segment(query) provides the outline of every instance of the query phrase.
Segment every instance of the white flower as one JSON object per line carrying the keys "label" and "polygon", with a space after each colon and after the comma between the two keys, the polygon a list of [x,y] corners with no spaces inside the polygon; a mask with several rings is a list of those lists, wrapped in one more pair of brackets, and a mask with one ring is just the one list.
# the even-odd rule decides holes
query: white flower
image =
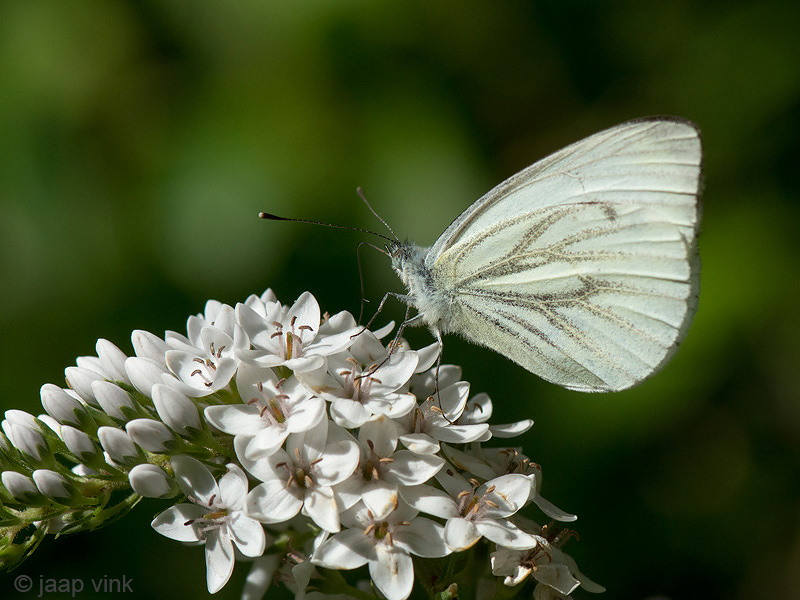
{"label": "white flower", "polygon": [[221,431],[235,436],[246,458],[253,460],[271,455],[279,449],[289,434],[307,431],[318,424],[325,416],[325,401],[314,396],[293,377],[280,382],[270,369],[257,368],[243,364],[237,376],[237,388],[245,404],[209,406],[204,412],[207,421]]}
{"label": "white flower", "polygon": [[321,370],[307,375],[303,382],[331,402],[330,414],[335,423],[343,427],[358,428],[376,415],[384,415],[395,418],[408,414],[416,405],[416,398],[413,394],[397,391],[406,384],[416,368],[418,360],[416,352],[396,352],[390,355],[371,332],[365,331],[355,337],[349,352],[333,355],[328,358],[327,373]]}
{"label": "white flower", "polygon": [[396,500],[400,486],[415,486],[425,483],[444,466],[445,462],[440,456],[415,454],[408,450],[396,451],[398,442],[396,426],[388,417],[380,417],[363,425],[358,433],[361,455],[359,466],[351,477],[338,490],[346,507],[350,507],[360,500],[375,514],[384,514],[391,509]]}
{"label": "white flower", "polygon": [[239,325],[233,325],[233,336],[218,327],[206,326],[199,331],[199,348],[188,346],[167,351],[165,355],[166,364],[181,382],[187,386],[185,393],[197,397],[209,395],[227,386],[237,369],[239,362],[235,355],[235,346],[246,345],[247,341],[237,339],[245,336]]}
{"label": "white flower", "polygon": [[489,428],[488,423],[463,425],[456,423],[463,411],[469,394],[469,383],[461,381],[442,388],[437,396],[431,396],[416,409],[397,421],[406,432],[399,438],[410,451],[422,454],[433,454],[440,450],[440,442],[457,443],[467,443],[484,438]]}
{"label": "white flower", "polygon": [[[470,482],[450,469],[443,469],[435,476],[449,496],[449,501],[440,493],[421,493],[413,489],[404,494],[414,506],[425,512],[446,518],[445,538],[448,545],[454,552],[470,549],[482,536],[501,546],[519,549],[531,548],[537,544],[537,537],[522,530],[507,519],[526,504],[531,492],[532,481],[524,475],[512,474],[502,476],[478,485],[474,480]],[[420,486],[419,490],[425,491],[428,486]],[[416,493],[417,497],[411,498],[412,493]]]}
{"label": "white flower", "polygon": [[404,504],[396,502],[391,511],[382,515],[373,514],[365,505],[359,504],[342,514],[342,523],[349,528],[331,537],[311,557],[313,563],[332,569],[354,569],[368,563],[370,575],[374,583],[388,600],[406,600],[412,591],[414,579],[413,565],[410,554],[430,558],[446,556],[449,552],[444,542],[444,532],[441,525],[424,517],[418,517],[418,512]]}
{"label": "white flower", "polygon": [[249,338],[252,349],[238,349],[239,356],[246,361],[254,361],[263,366],[272,367],[284,365],[296,373],[308,372],[322,367],[325,361],[324,357],[343,350],[352,343],[352,337],[360,328],[356,328],[331,335],[320,335],[321,317],[319,306],[315,298],[308,292],[304,292],[286,313],[279,304],[264,303],[266,314],[262,315],[243,303],[236,306],[236,313],[239,323]]}
{"label": "white flower", "polygon": [[248,459],[243,447],[246,441],[241,438],[235,444],[238,457],[245,468],[254,476],[264,482],[253,489],[248,495],[247,502],[248,513],[265,523],[278,523],[294,517],[301,509],[321,528],[333,532],[339,531],[340,527],[338,502],[332,487],[348,478],[357,467],[359,456],[358,445],[346,432],[324,418],[318,425],[308,431],[289,435],[286,441],[286,450],[281,449],[270,456],[255,461]]}
{"label": "white flower", "polygon": [[207,586],[210,593],[215,593],[223,587],[232,574],[234,563],[233,544],[244,556],[257,557],[263,553],[266,543],[265,533],[261,524],[247,515],[243,509],[248,487],[246,475],[234,464],[227,465],[228,471],[217,483],[208,469],[196,459],[183,455],[177,455],[170,460],[180,487],[192,504],[185,503],[176,505],[159,514],[152,522],[153,528],[164,536],[183,542],[204,542],[207,568]]}
{"label": "white flower", "polygon": [[504,582],[505,586],[516,586],[530,575],[538,582],[537,587],[544,586],[550,588],[549,593],[543,589],[534,594],[534,598],[561,598],[570,594],[580,586],[590,592],[597,593],[605,591],[603,587],[598,585],[580,572],[573,559],[543,537],[537,536],[539,542],[534,548],[523,550],[515,550],[499,547],[490,556],[493,575],[505,576]]}

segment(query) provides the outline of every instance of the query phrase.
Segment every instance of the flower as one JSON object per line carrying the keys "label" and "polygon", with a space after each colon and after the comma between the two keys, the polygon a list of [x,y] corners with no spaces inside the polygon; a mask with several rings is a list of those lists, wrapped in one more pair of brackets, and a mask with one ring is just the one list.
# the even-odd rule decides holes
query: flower
{"label": "flower", "polygon": [[319,566],[335,569],[353,569],[368,563],[371,579],[388,600],[405,600],[411,594],[414,578],[413,564],[410,554],[428,558],[442,557],[450,553],[444,542],[444,528],[432,520],[418,516],[418,512],[395,498],[395,502],[386,514],[375,514],[362,503],[358,504],[342,514],[342,523],[348,528],[334,535],[319,547],[310,560]]}
{"label": "flower", "polygon": [[245,404],[221,405],[207,407],[204,412],[207,422],[221,431],[235,436],[236,442],[248,461],[266,457],[276,452],[290,434],[304,432],[316,426],[325,416],[325,401],[314,396],[294,377],[279,381],[271,369],[242,365],[236,379],[238,390]]}
{"label": "flower", "polygon": [[310,373],[304,379],[305,384],[331,402],[330,412],[332,420],[342,427],[358,428],[378,414],[396,418],[408,414],[416,405],[416,397],[412,394],[401,390],[413,374],[418,364],[417,353],[412,351],[400,351],[390,354],[371,331],[362,330],[356,337],[348,352],[335,354],[328,358],[327,368]]}
{"label": "flower", "polygon": [[362,328],[355,327],[332,335],[318,336],[321,322],[319,306],[314,296],[305,291],[286,312],[279,303],[264,302],[265,314],[261,314],[246,304],[237,304],[236,311],[238,321],[249,338],[251,347],[237,350],[242,360],[256,362],[262,366],[273,367],[284,365],[296,373],[302,373],[318,369],[324,365],[324,357],[342,350],[351,344],[353,336]]}
{"label": "flower", "polygon": [[359,431],[359,440],[361,452],[359,466],[350,478],[338,488],[339,493],[348,509],[360,499],[374,514],[385,514],[395,502],[400,487],[417,486],[431,479],[446,463],[440,456],[416,454],[408,450],[397,450],[398,437],[396,425],[388,417],[382,416],[363,425]]}
{"label": "flower", "polygon": [[[339,600],[377,595],[392,600],[406,600],[416,582],[430,593],[459,581],[449,579],[452,569],[412,562],[412,556],[436,558],[478,546],[475,552],[441,564],[466,564],[475,569],[479,597],[500,578],[508,586],[535,579],[534,600],[564,600],[580,584],[591,592],[603,589],[584,577],[561,547],[572,532],[539,525],[518,512],[532,504],[553,520],[575,520],[540,496],[541,468],[517,448],[484,446],[489,440],[516,436],[533,425],[529,419],[506,425],[491,425],[492,403],[486,393],[472,395],[459,366],[438,364],[439,342],[415,351],[404,338],[383,342],[394,327],[393,322],[373,332],[359,326],[349,312],[322,315],[314,297],[306,292],[291,306],[280,304],[270,290],[234,306],[209,300],[203,313],[188,317],[185,335],[168,330],[163,338],[140,330],[132,334],[134,353],[129,357],[110,342],[98,340],[96,356],[81,356],[66,370],[68,389],[46,384],[39,393],[47,415],[8,410],[0,428],[0,510],[16,535],[0,544],[0,567],[20,560],[46,535],[94,528],[134,507],[142,496],[174,503],[151,522],[154,529],[166,537],[204,547],[207,587],[212,594],[227,584],[237,559],[253,559],[242,599],[258,600],[274,582],[286,586],[298,600]],[[328,570],[363,567],[362,574],[340,575]],[[495,547],[490,562],[476,560],[490,543]],[[250,475],[258,481],[248,493]]]}
{"label": "flower", "polygon": [[248,471],[263,482],[254,488],[247,496],[247,509],[249,514],[265,523],[276,523],[292,519],[301,509],[321,528],[334,533],[340,529],[339,508],[333,487],[348,478],[358,465],[359,455],[358,445],[347,432],[325,419],[306,432],[292,434],[287,437],[285,450],[279,450],[264,459],[252,460],[246,456],[246,439],[240,438],[236,446],[237,457]]}
{"label": "flower", "polygon": [[[516,550],[498,547],[490,556],[493,575],[505,576],[504,581],[505,586],[516,586],[529,576],[533,577],[537,582],[534,598],[561,598],[569,595],[580,586],[590,592],[597,593],[605,591],[603,587],[598,585],[580,572],[572,558],[566,554],[544,537],[537,536],[537,545],[532,548],[524,550]],[[563,539],[554,542],[563,544]]]}
{"label": "flower", "polygon": [[431,396],[417,408],[397,421],[406,433],[400,434],[400,440],[412,452],[423,454],[433,454],[440,450],[440,442],[457,443],[467,443],[485,438],[490,426],[485,423],[471,423],[462,425],[456,423],[464,410],[469,393],[469,383],[460,381],[440,389],[439,395]]}
{"label": "flower", "polygon": [[262,525],[245,513],[244,504],[248,488],[246,474],[235,464],[227,464],[228,471],[217,483],[208,468],[195,459],[184,455],[173,456],[171,463],[179,486],[191,503],[178,504],[159,514],[152,522],[152,527],[162,535],[183,542],[205,542],[207,574],[207,586],[210,593],[216,593],[226,584],[232,573],[234,564],[233,545],[245,556],[256,557],[264,553],[266,538]]}

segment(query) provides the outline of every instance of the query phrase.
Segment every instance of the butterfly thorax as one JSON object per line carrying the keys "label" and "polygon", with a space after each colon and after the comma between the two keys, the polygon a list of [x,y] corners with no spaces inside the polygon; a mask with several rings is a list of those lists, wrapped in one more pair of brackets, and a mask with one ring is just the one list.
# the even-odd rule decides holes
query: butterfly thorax
{"label": "butterfly thorax", "polygon": [[427,325],[442,332],[452,331],[451,314],[452,295],[443,289],[441,285],[436,285],[432,271],[427,265],[425,259],[429,249],[425,247],[418,247],[413,242],[403,241],[396,241],[388,245],[387,249],[391,257],[392,266],[408,290],[406,302],[415,307]]}

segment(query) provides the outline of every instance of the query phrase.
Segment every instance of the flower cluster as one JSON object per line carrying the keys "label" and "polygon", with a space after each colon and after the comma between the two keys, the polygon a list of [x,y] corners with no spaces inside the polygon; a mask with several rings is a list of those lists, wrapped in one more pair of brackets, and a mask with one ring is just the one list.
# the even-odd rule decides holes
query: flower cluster
{"label": "flower cluster", "polygon": [[[237,560],[252,560],[243,598],[261,598],[272,581],[281,581],[303,599],[307,593],[373,597],[372,588],[390,600],[409,598],[416,578],[428,591],[443,591],[454,583],[485,590],[498,582],[513,587],[528,579],[536,599],[566,598],[580,585],[592,592],[603,590],[582,575],[561,546],[572,534],[552,524],[540,526],[518,513],[532,503],[551,520],[568,522],[576,519],[540,497],[541,469],[513,447],[483,447],[491,438],[509,438],[529,429],[533,421],[491,426],[492,403],[486,394],[472,395],[457,366],[436,364],[438,345],[413,351],[404,340],[383,341],[393,326],[372,332],[358,325],[348,312],[322,316],[316,298],[304,292],[292,306],[282,305],[269,290],[234,307],[210,300],[203,313],[189,318],[186,335],[168,331],[163,338],[139,330],[132,335],[134,355],[129,357],[107,340],[97,341],[97,356],[83,357],[66,370],[67,389],[47,383],[40,392],[45,413],[37,417],[18,410],[6,411],[0,435],[0,507],[5,525],[0,531],[0,565],[12,566],[32,551],[45,534],[94,528],[127,511],[141,496],[179,500],[152,520],[154,530],[177,541],[204,544],[208,590],[213,594],[226,584]],[[485,572],[478,581],[472,568],[459,573],[460,556],[481,546],[492,550]],[[336,572],[366,566],[369,572],[349,581]]]}

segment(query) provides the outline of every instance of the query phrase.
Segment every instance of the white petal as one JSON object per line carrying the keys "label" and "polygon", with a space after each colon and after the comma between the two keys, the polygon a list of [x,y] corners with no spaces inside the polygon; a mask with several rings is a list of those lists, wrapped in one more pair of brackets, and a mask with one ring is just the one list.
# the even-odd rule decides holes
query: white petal
{"label": "white petal", "polygon": [[572,576],[571,572],[565,564],[558,563],[556,564],[544,564],[538,565],[533,575],[536,580],[549,586],[565,596],[567,596],[579,586],[580,582]]}
{"label": "white petal", "polygon": [[111,342],[102,338],[97,340],[96,349],[98,356],[106,371],[111,375],[113,380],[125,383],[129,383],[125,370],[124,363],[127,357],[118,347]]}
{"label": "white petal", "polygon": [[416,454],[407,450],[401,450],[392,455],[391,469],[386,474],[386,480],[408,486],[414,486],[424,483],[436,475],[445,463],[444,459],[435,455],[426,455]]}
{"label": "white petal", "polygon": [[166,498],[174,496],[178,491],[173,479],[166,474],[161,468],[155,465],[145,463],[137,465],[129,472],[128,476],[130,485],[136,493],[142,496],[154,498]]}
{"label": "white petal", "polygon": [[398,506],[398,495],[397,486],[384,481],[374,481],[366,485],[362,495],[362,499],[364,503],[371,511],[375,520],[381,520],[385,518]]}
{"label": "white petal", "polygon": [[482,485],[478,490],[479,495],[489,488],[494,487],[494,491],[490,493],[491,499],[499,506],[495,508],[487,506],[486,517],[506,517],[512,515],[525,505],[533,488],[533,483],[529,477],[519,474],[507,474],[489,481]]}
{"label": "white petal", "polygon": [[215,593],[224,587],[233,572],[234,562],[234,555],[232,542],[228,536],[220,535],[219,530],[215,530],[208,535],[205,552],[207,573],[207,585],[209,593]]}
{"label": "white petal", "polygon": [[537,537],[523,531],[509,521],[503,520],[484,519],[476,521],[475,525],[478,531],[489,540],[501,546],[513,549],[525,549],[532,548],[537,545],[538,541]]}
{"label": "white petal", "polygon": [[98,380],[93,382],[92,387],[93,392],[98,403],[103,410],[108,415],[121,420],[127,420],[131,415],[135,414],[136,410],[129,394],[121,388],[112,382]]}
{"label": "white petal", "polygon": [[410,450],[418,454],[434,454],[438,452],[440,448],[439,442],[427,434],[421,433],[416,434],[406,434],[399,436],[400,441]]}
{"label": "white petal", "polygon": [[463,381],[459,381],[443,389],[440,387],[439,399],[438,404],[450,420],[455,420],[461,415],[466,405],[469,395],[470,383]]}
{"label": "white petal", "polygon": [[473,522],[460,518],[454,518],[448,520],[445,526],[445,539],[447,546],[456,552],[465,550],[471,547],[480,539],[481,535],[478,531]]}
{"label": "white petal", "polygon": [[288,431],[279,427],[269,426],[259,431],[256,435],[252,436],[245,450],[245,456],[250,460],[256,461],[261,458],[269,457],[275,454],[289,435]]}
{"label": "white petal", "polygon": [[208,423],[217,429],[226,433],[233,435],[243,434],[248,435],[254,435],[264,428],[265,423],[259,416],[259,411],[258,407],[252,405],[238,404],[233,405],[224,405],[210,406],[204,409],[204,415]]}
{"label": "white petal", "polygon": [[246,510],[248,515],[265,523],[277,523],[286,521],[297,515],[303,504],[303,497],[294,485],[287,489],[283,482],[275,480],[260,484],[251,490],[246,499]]}
{"label": "white petal", "polygon": [[294,465],[294,457],[290,457],[285,450],[279,449],[268,457],[255,459],[249,458],[247,450],[254,436],[237,435],[234,439],[234,448],[238,459],[242,466],[252,475],[262,481],[270,481],[278,479],[286,481],[287,472],[285,468],[276,466],[282,463],[289,465]]}
{"label": "white petal", "polygon": [[498,425],[491,425],[490,430],[493,436],[500,438],[509,438],[517,436],[529,430],[534,424],[533,420],[529,419],[522,420],[513,423]]}
{"label": "white petal", "polygon": [[339,512],[337,506],[336,500],[332,490],[328,487],[316,487],[306,493],[304,507],[305,511],[319,527],[327,531],[334,532],[338,532],[340,528]]}
{"label": "white petal", "polygon": [[346,398],[337,398],[333,400],[330,409],[331,417],[338,426],[353,429],[361,427],[367,423],[372,415],[370,411],[365,408],[361,402]]}
{"label": "white petal", "polygon": [[394,542],[413,554],[423,557],[430,558],[443,557],[451,552],[445,542],[445,531],[443,526],[429,519],[422,517],[416,517],[410,521],[408,525],[401,528],[394,535]]}
{"label": "white petal", "polygon": [[[137,357],[148,359],[165,368],[166,364],[164,358],[165,354],[170,348],[166,342],[149,332],[141,330],[134,330],[131,337],[134,350]],[[127,363],[125,367],[127,373],[129,374]]]}
{"label": "white petal", "polygon": [[439,355],[440,349],[438,342],[434,342],[428,346],[417,351],[418,357],[418,364],[416,370],[417,373],[421,373],[427,370],[433,366],[436,360]]}
{"label": "white petal", "polygon": [[404,501],[417,510],[429,514],[446,519],[451,519],[459,516],[459,512],[458,507],[452,498],[446,493],[436,488],[426,485],[417,485],[417,486],[401,488],[400,494]]}
{"label": "white petal", "polygon": [[293,396],[290,400],[291,411],[285,423],[286,429],[291,433],[303,431],[310,429],[319,423],[326,414],[326,403],[322,398],[303,395],[299,401]]}
{"label": "white petal", "polygon": [[[304,331],[303,336],[306,340],[313,339],[317,334],[320,324],[320,309],[315,297],[307,291],[300,295],[288,312],[284,322],[292,326],[298,334],[301,326],[311,327],[311,332]],[[294,323],[292,325],[292,319],[296,319]]]}
{"label": "white petal", "polygon": [[552,519],[564,522],[569,522],[577,520],[577,516],[566,512],[560,509],[547,500],[541,497],[538,493],[534,495],[533,501],[539,509]]}
{"label": "white petal", "polygon": [[321,461],[315,466],[315,479],[321,485],[335,485],[350,477],[357,467],[360,459],[360,450],[356,441],[343,440],[327,445]]}
{"label": "white petal", "polygon": [[384,544],[376,544],[377,561],[369,561],[369,570],[371,578],[380,591],[386,596],[387,600],[405,600],[411,594],[414,580],[413,565],[410,555],[396,547],[390,547]]}
{"label": "white petal", "polygon": [[382,365],[375,373],[380,382],[373,385],[374,390],[385,393],[393,392],[402,386],[406,384],[413,374],[418,364],[418,359],[417,352],[397,352],[391,355],[388,361]]}
{"label": "white petal", "polygon": [[489,429],[489,425],[485,423],[483,424],[464,425],[446,424],[442,426],[434,426],[429,429],[431,436],[443,442],[450,443],[467,443],[481,439]]}
{"label": "white petal", "polygon": [[373,541],[359,529],[348,529],[335,535],[323,543],[314,553],[311,559],[313,563],[329,569],[344,570],[354,569],[366,564],[368,560],[374,556]]}
{"label": "white petal", "polygon": [[245,499],[247,495],[248,487],[247,477],[241,469],[235,464],[231,463],[226,465],[228,472],[222,476],[218,483],[220,492],[220,503],[227,508],[235,510],[240,510],[244,507]]}
{"label": "white petal", "polygon": [[185,495],[194,497],[204,504],[209,502],[212,496],[219,495],[219,489],[217,483],[207,467],[196,459],[186,455],[176,455],[171,458],[171,463],[179,486]]}
{"label": "white petal", "polygon": [[150,525],[160,534],[171,539],[183,542],[193,542],[200,541],[202,538],[193,525],[186,525],[187,521],[202,518],[205,512],[202,507],[194,504],[183,503],[173,506],[156,516]]}
{"label": "white petal", "polygon": [[398,439],[397,434],[397,427],[395,423],[387,417],[381,416],[374,420],[364,424],[359,431],[358,436],[359,442],[366,447],[370,441],[374,452],[380,457],[390,457],[396,448]]}
{"label": "white petal", "polygon": [[156,453],[161,453],[168,452],[175,447],[175,435],[159,420],[142,418],[129,421],[125,426],[127,433],[132,440],[141,447],[148,451]]}
{"label": "white petal", "polygon": [[240,511],[233,513],[229,525],[229,529],[231,536],[237,547],[245,556],[252,557],[257,557],[263,554],[266,544],[266,537],[263,526],[257,521],[249,517]]}

